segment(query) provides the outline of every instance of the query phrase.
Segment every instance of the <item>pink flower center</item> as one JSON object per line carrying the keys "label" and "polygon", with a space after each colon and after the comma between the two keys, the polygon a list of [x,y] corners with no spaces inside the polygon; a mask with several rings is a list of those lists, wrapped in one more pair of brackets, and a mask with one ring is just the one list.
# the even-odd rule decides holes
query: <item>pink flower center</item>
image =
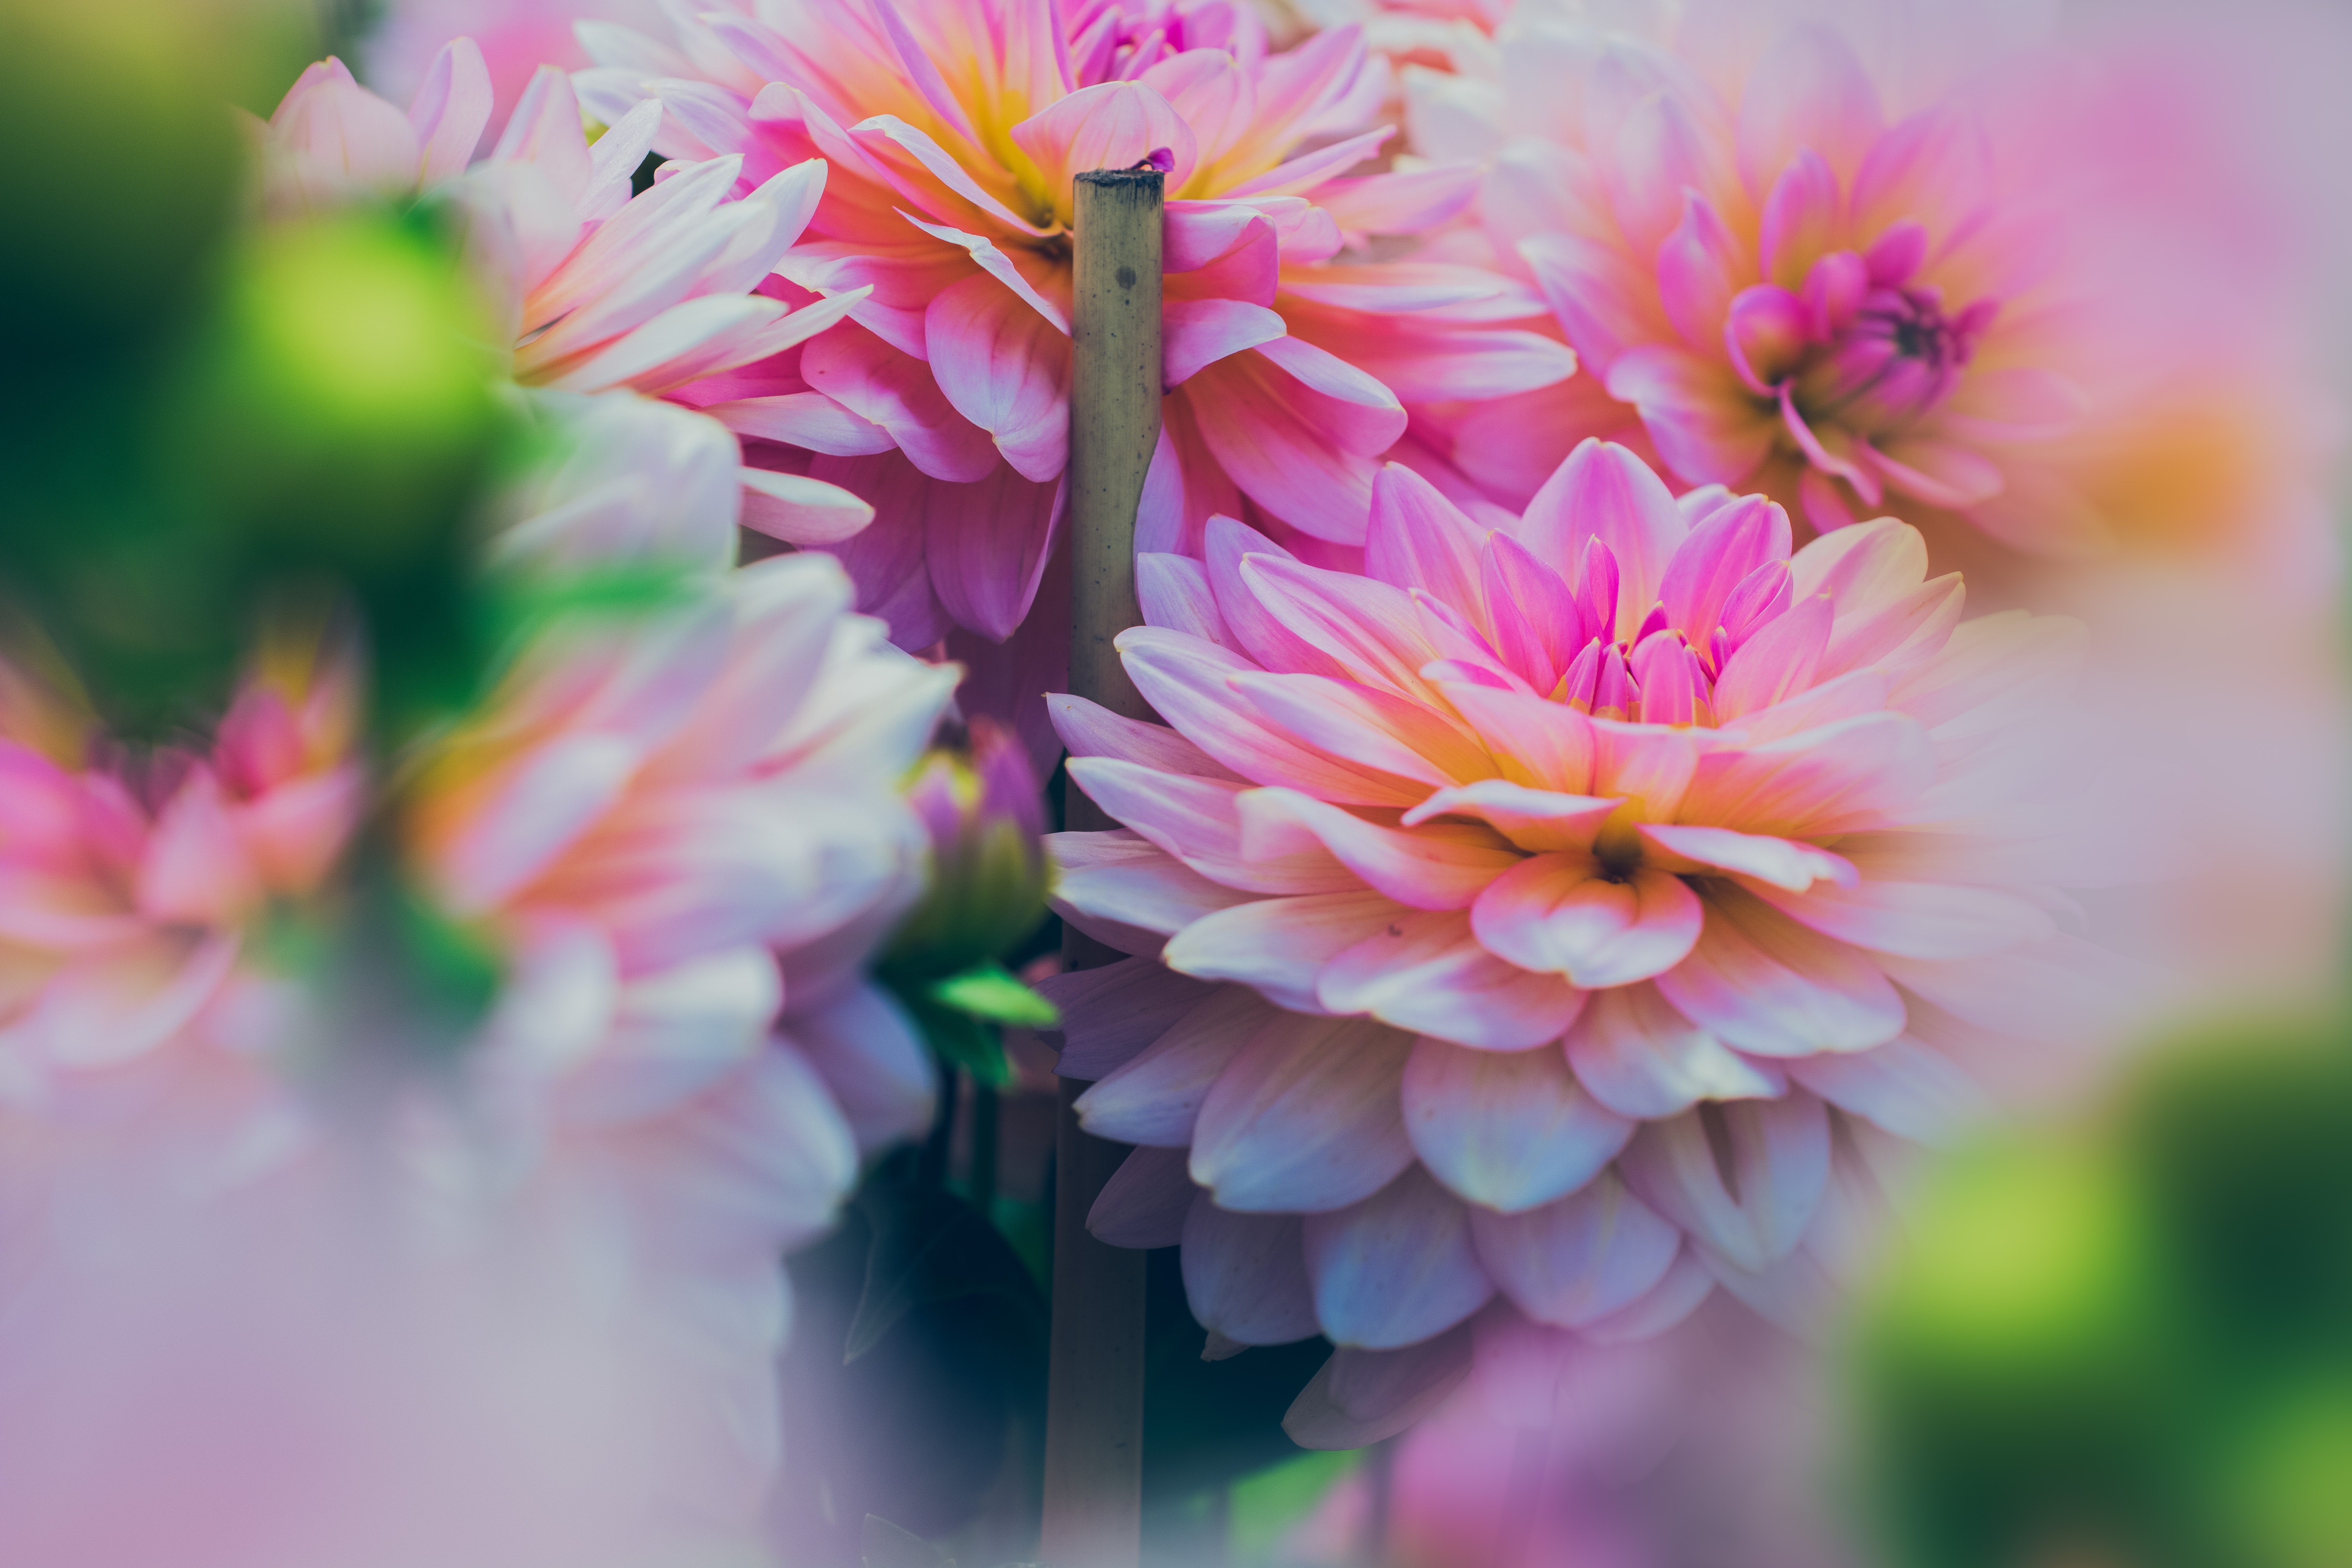
{"label": "pink flower center", "polygon": [[1873,434],[1909,425],[1944,402],[1952,394],[1997,306],[1983,300],[1952,316],[1943,312],[1941,291],[1932,287],[1877,288],[1870,289],[1851,321],[1798,382],[1797,401],[1808,416],[1834,421]]}

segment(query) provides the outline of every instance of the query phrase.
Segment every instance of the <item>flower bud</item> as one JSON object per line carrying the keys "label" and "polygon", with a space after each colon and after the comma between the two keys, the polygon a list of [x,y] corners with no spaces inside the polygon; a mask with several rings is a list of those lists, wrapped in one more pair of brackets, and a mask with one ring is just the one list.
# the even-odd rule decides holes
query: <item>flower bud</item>
{"label": "flower bud", "polygon": [[884,967],[911,979],[950,976],[1010,953],[1043,918],[1050,878],[1040,838],[1045,828],[1040,788],[1017,736],[983,718],[971,724],[968,751],[935,750],[919,765],[908,795],[930,837],[933,867],[927,892],[895,937]]}

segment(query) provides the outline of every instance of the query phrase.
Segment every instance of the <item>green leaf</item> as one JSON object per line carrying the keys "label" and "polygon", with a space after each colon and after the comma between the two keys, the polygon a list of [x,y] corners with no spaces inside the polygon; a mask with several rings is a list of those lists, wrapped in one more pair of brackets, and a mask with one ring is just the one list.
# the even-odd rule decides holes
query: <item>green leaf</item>
{"label": "green leaf", "polygon": [[1016,1320],[1042,1343],[1046,1322],[1045,1300],[1024,1263],[995,1227],[969,1205],[945,1192],[896,1185],[868,1189],[856,1203],[873,1235],[864,1287],[847,1337],[844,1362],[854,1362],[877,1347],[907,1315],[920,1306],[971,1298],[992,1298],[1010,1306]]}
{"label": "green leaf", "polygon": [[973,1016],[1013,1026],[1048,1029],[1058,1023],[1058,1013],[1052,1004],[992,960],[929,986],[927,995],[940,1004]]}
{"label": "green leaf", "polygon": [[865,1517],[861,1530],[861,1553],[863,1568],[955,1568],[954,1560],[918,1536],[869,1512]]}
{"label": "green leaf", "polygon": [[911,999],[909,1010],[936,1054],[950,1066],[968,1071],[978,1080],[999,1089],[1012,1081],[1012,1072],[996,1026],[967,1013],[955,1010],[919,995]]}
{"label": "green leaf", "polygon": [[1230,1495],[1231,1539],[1234,1549],[1248,1559],[1270,1553],[1315,1510],[1330,1490],[1360,1463],[1364,1451],[1308,1452],[1234,1483]]}

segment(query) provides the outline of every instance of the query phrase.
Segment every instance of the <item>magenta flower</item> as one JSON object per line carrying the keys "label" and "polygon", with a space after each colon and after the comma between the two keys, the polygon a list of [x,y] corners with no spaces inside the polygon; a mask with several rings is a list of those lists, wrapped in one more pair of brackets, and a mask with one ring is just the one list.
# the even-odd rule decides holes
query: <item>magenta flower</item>
{"label": "magenta flower", "polygon": [[1482,224],[1496,266],[1540,284],[1586,373],[1578,383],[1462,416],[1432,442],[1514,505],[1585,434],[1643,444],[1680,483],[1765,490],[1818,530],[1893,509],[1931,529],[1953,516],[2011,549],[2065,554],[2118,538],[2207,533],[2267,485],[2252,476],[2294,444],[2263,370],[2249,377],[2250,314],[2211,305],[2242,287],[2247,215],[2213,200],[2232,174],[2166,176],[2185,132],[2176,95],[2126,69],[2014,53],[1981,81],[1922,97],[1917,80],[1962,74],[1923,19],[1882,16],[1878,28],[1909,45],[1908,98],[1867,73],[1843,34],[1815,26],[1772,34],[1764,15],[1703,28],[1654,5],[1629,7],[1622,32],[1526,5],[1498,32],[1493,61],[1475,73],[1404,72],[1418,151],[1488,161]]}
{"label": "magenta flower", "polygon": [[615,121],[652,96],[665,108],[657,147],[677,158],[742,157],[741,190],[814,156],[833,167],[807,237],[779,264],[793,283],[836,302],[863,288],[848,322],[799,350],[682,392],[748,438],[759,465],[837,482],[876,503],[879,523],[841,551],[867,611],[887,617],[900,646],[925,647],[957,626],[1003,640],[1038,595],[1057,533],[1066,447],[1072,176],[1090,168],[1154,163],[1169,174],[1164,368],[1166,431],[1143,528],[1160,548],[1187,549],[1209,514],[1249,510],[1276,531],[1358,544],[1377,462],[1406,431],[1405,401],[1487,396],[1549,384],[1572,369],[1565,345],[1540,331],[1541,303],[1525,286],[1474,268],[1343,265],[1350,238],[1426,226],[1469,198],[1465,170],[1349,178],[1391,132],[1360,130],[1384,90],[1352,28],[1272,55],[1252,14],[1237,5],[1031,6],[950,0],[909,9],[879,0],[749,16],[716,12],[682,25],[674,46],[604,26],[583,37],[602,64],[578,78],[591,110]]}
{"label": "magenta flower", "polygon": [[2059,931],[2042,732],[2067,680],[2074,626],[2015,614],[1964,621],[1958,577],[1927,580],[1920,536],[1891,518],[1834,532],[1795,553],[1779,505],[1708,488],[1676,500],[1629,451],[1588,440],[1508,528],[1484,531],[1400,467],[1376,483],[1361,577],[1310,566],[1229,519],[1211,525],[1206,562],[1146,554],[1138,566],[1149,625],[1121,637],[1128,670],[1171,731],[1055,698],[1073,780],[1126,827],[1055,839],[1065,915],[1136,958],[1056,983],[1087,1126],[1141,1147],[1096,1215],[1113,1239],[1183,1243],[1195,1313],[1227,1342],[1266,1343],[1323,1331],[1350,1356],[1402,1349],[1435,1366],[1443,1336],[1500,1292],[1535,1321],[1622,1339],[1675,1322],[1719,1284],[1774,1318],[1802,1321],[1850,1258],[1888,1140],[1938,1137],[1992,1089],[2018,1089],[2042,1043],[2076,1042],[2089,1027],[2094,952]]}

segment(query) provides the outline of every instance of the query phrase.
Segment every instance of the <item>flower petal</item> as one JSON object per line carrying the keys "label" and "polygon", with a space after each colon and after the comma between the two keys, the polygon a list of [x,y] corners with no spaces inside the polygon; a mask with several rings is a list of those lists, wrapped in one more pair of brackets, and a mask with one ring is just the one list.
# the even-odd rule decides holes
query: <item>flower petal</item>
{"label": "flower petal", "polygon": [[1058,1075],[1083,1081],[1097,1080],[1138,1056],[1213,994],[1213,986],[1170,970],[1153,959],[1131,956],[1106,965],[1055,974],[1037,983],[1036,988],[1061,1013],[1059,1026],[1048,1035],[1061,1037]]}
{"label": "flower petal", "polygon": [[1483,946],[1523,969],[1560,973],[1579,988],[1598,989],[1631,984],[1654,976],[1682,962],[1698,940],[1705,914],[1699,900],[1678,878],[1643,866],[1623,879],[1610,879],[1589,853],[1545,854],[1524,861],[1491,882],[1472,907],[1471,922]]}
{"label": "flower petal", "polygon": [[[1317,994],[1322,972],[1332,959],[1405,916],[1406,909],[1376,892],[1304,895],[1297,898],[1255,900],[1215,911],[1187,925],[1168,947],[1164,961],[1172,968],[1202,979],[1234,981],[1256,987],[1278,1005],[1298,1012],[1324,1013]],[[1070,897],[1066,872],[1058,896]]]}
{"label": "flower petal", "polygon": [[1819,1052],[1863,1050],[1885,1043],[1902,1032],[1906,1016],[1901,998],[1878,965],[1856,951],[1790,921],[1742,889],[1718,884],[1707,889],[1705,929],[1686,961],[1656,980],[1660,994],[1680,1012],[1736,1049],[1769,1057],[1802,1057]]}
{"label": "flower petal", "polygon": [[1514,1215],[1474,1208],[1469,1215],[1476,1248],[1485,1269],[1518,1309],[1536,1321],[1569,1328],[1581,1327],[1627,1308],[1662,1283],[1681,1249],[1681,1232],[1632,1194],[1613,1171],[1604,1171],[1581,1189],[1548,1205]]}
{"label": "flower petal", "polygon": [[[1290,789],[1247,790],[1236,802],[1239,822],[1237,853],[1246,860],[1274,867],[1292,857],[1312,861],[1318,846],[1372,889],[1409,907],[1426,910],[1466,909],[1490,879],[1520,861],[1518,854],[1480,828],[1410,830],[1386,827]],[[1302,889],[1298,891],[1338,891],[1341,889]]]}
{"label": "flower petal", "polygon": [[1843,857],[1802,842],[1714,827],[1643,824],[1635,829],[1643,840],[1666,856],[1662,868],[1680,873],[1707,868],[1737,873],[1790,893],[1802,893],[1822,879],[1850,890],[1859,882],[1859,871]]}
{"label": "flower petal", "polygon": [[1206,1192],[1195,1194],[1182,1226],[1181,1265],[1187,1300],[1195,1321],[1211,1331],[1244,1345],[1281,1344],[1312,1337],[1317,1331],[1316,1304],[1304,1255],[1303,1228],[1299,1215],[1233,1213],[1219,1207]]}
{"label": "flower petal", "polygon": [[1222,1207],[1237,1212],[1314,1213],[1345,1208],[1388,1186],[1414,1159],[1401,1120],[1400,1084],[1412,1038],[1368,1020],[1283,1016],[1269,1021],[1248,1038],[1203,1099],[1188,1165],[1193,1180],[1209,1190]]}
{"label": "flower petal", "polygon": [[1199,1194],[1187,1174],[1185,1152],[1180,1149],[1140,1147],[1132,1150],[1097,1194],[1086,1220],[1088,1232],[1108,1245],[1134,1248],[1154,1248],[1176,1246],[1183,1239],[1186,1218]]}
{"label": "flower petal", "polygon": [[1335,1344],[1392,1350],[1424,1341],[1464,1321],[1490,1300],[1496,1289],[1478,1261],[1464,1205],[1415,1165],[1370,1198],[1335,1213],[1310,1215],[1304,1226],[1305,1251],[1318,1321]]}
{"label": "flower petal", "polygon": [[1614,556],[1620,575],[1613,637],[1629,643],[1659,595],[1667,567],[1689,531],[1666,486],[1635,454],[1622,446],[1590,437],[1581,442],[1529,503],[1516,537],[1540,559],[1556,566],[1583,563],[1588,540],[1598,539]]}
{"label": "flower petal", "polygon": [[1250,1037],[1282,1016],[1275,1005],[1243,985],[1222,985],[1199,999],[1142,1052],[1103,1076],[1079,1097],[1076,1108],[1086,1131],[1111,1142],[1147,1146],[1189,1147],[1201,1107],[1214,1082]]}
{"label": "flower petal", "polygon": [[1402,1083],[1406,1131],[1424,1166],[1465,1201],[1509,1215],[1549,1204],[1589,1184],[1631,1139],[1636,1123],[1602,1107],[1580,1087],[1562,1055],[1548,1048],[1511,1053],[1470,1049],[1425,1037],[1416,1044]]}
{"label": "flower petal", "polygon": [[1668,1121],[1645,1124],[1622,1162],[1628,1184],[1652,1207],[1708,1247],[1750,1271],[1762,1268],[1796,1249],[1827,1187],[1830,1169],[1830,1127],[1826,1110],[1813,1096],[1799,1093],[1778,1100],[1751,1100],[1704,1106]]}
{"label": "flower petal", "polygon": [[1566,1055],[1579,1079],[1599,1102],[1623,1116],[1653,1121],[1676,1115],[1699,1101],[1777,1097],[1787,1091],[1787,1079],[1779,1068],[1741,1056],[1675,1011],[1651,984],[1611,989],[1595,994],[1564,1040]]}
{"label": "flower petal", "polygon": [[1322,970],[1316,994],[1321,1007],[1336,1013],[1367,1013],[1399,1026],[1484,1050],[1525,1050],[1557,1039],[1580,1011],[1586,996],[1559,975],[1530,973],[1488,952],[1473,933],[1468,917],[1459,911],[1406,911],[1330,960]]}
{"label": "flower petal", "polygon": [[940,391],[964,418],[991,434],[1006,460],[1025,479],[1043,483],[1059,476],[1066,460],[1070,339],[992,277],[981,274],[963,279],[934,298],[925,312],[927,357]]}

